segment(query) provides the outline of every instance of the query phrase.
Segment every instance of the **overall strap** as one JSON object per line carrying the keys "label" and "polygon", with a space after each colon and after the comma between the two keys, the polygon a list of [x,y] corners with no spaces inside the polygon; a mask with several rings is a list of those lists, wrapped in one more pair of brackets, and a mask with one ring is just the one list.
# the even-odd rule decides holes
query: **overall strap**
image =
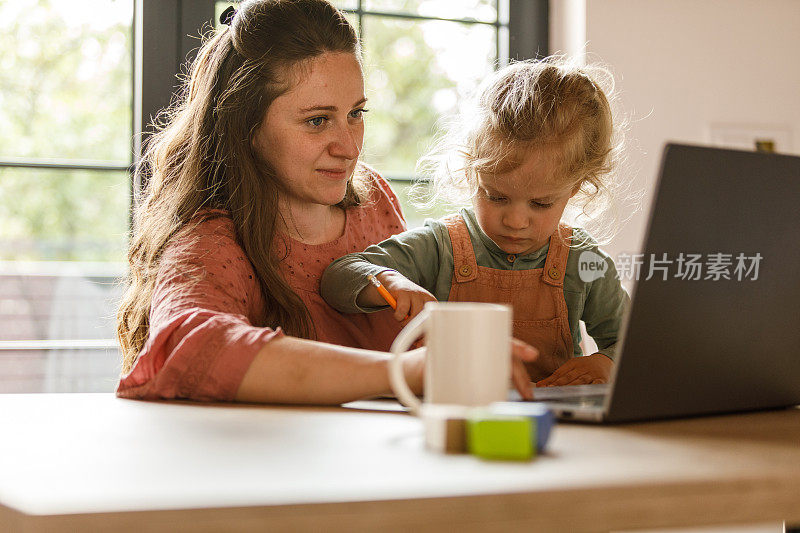
{"label": "overall strap", "polygon": [[472,242],[465,221],[459,213],[443,217],[442,221],[448,229],[453,253],[454,265],[454,281],[461,283],[476,280],[478,269]]}
{"label": "overall strap", "polygon": [[542,275],[543,282],[552,286],[563,287],[564,276],[566,268],[567,258],[569,253],[573,230],[570,226],[561,223],[556,231],[551,235],[549,247]]}

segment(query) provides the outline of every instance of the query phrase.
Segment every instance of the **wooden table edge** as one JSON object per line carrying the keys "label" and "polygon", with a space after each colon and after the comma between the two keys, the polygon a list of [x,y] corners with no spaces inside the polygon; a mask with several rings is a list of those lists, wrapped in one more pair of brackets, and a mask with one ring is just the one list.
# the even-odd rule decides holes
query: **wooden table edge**
{"label": "wooden table edge", "polygon": [[267,526],[279,530],[366,531],[387,530],[441,531],[444,526],[458,526],[460,530],[505,530],[524,527],[536,531],[566,530],[580,532],[626,529],[725,525],[775,522],[800,523],[800,510],[795,499],[800,492],[800,482],[777,479],[742,480],[665,483],[661,485],[615,486],[568,490],[412,499],[265,506],[111,512],[59,515],[30,515],[0,505],[0,522],[12,526],[9,531],[34,532],[80,530],[129,532],[154,531],[249,531]]}

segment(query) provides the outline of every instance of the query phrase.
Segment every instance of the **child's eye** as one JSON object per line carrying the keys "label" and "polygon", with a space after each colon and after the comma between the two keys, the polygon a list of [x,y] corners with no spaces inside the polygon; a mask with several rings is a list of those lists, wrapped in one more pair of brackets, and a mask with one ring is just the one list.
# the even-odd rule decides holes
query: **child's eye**
{"label": "child's eye", "polygon": [[360,108],[361,109],[356,109],[350,112],[350,117],[354,119],[359,119],[363,118],[363,113],[365,113],[369,111],[368,109]]}
{"label": "child's eye", "polygon": [[306,123],[314,127],[320,127],[324,124],[327,119],[327,117],[323,116],[318,116],[307,120]]}
{"label": "child's eye", "polygon": [[531,201],[531,205],[536,208],[543,209],[547,209],[553,206],[553,203],[546,203],[534,201]]}
{"label": "child's eye", "polygon": [[498,203],[502,202],[507,199],[506,198],[502,196],[497,196],[493,195],[488,191],[482,188],[481,187],[480,191],[483,196],[489,201],[494,203]]}
{"label": "child's eye", "polygon": [[481,187],[478,189],[478,193],[490,202],[495,203],[499,203],[504,202],[507,198],[503,196],[495,195],[492,194],[487,190]]}

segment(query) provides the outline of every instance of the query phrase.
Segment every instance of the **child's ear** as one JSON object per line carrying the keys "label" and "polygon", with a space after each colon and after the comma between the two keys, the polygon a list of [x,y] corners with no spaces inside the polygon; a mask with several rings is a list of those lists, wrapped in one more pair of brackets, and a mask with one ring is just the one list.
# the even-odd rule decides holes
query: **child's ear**
{"label": "child's ear", "polygon": [[580,190],[583,182],[583,180],[580,180],[573,188],[571,192],[570,197],[570,198],[574,197]]}

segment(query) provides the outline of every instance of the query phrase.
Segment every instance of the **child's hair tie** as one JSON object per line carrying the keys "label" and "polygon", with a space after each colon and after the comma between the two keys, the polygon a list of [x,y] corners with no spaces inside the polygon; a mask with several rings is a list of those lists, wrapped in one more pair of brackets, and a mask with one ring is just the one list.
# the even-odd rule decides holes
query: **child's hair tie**
{"label": "child's hair tie", "polygon": [[218,21],[222,24],[229,26],[231,25],[233,19],[237,12],[233,6],[230,6],[224,10],[221,14]]}

